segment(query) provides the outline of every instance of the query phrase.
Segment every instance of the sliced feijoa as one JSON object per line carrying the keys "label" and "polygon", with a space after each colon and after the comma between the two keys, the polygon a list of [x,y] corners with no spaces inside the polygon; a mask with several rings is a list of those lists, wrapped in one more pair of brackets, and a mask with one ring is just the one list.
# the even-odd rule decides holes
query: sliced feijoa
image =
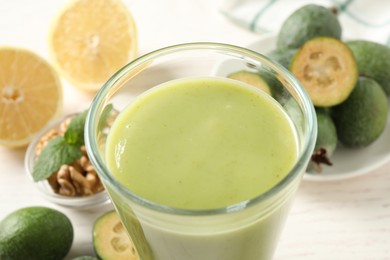
{"label": "sliced feijoa", "polygon": [[306,42],[294,57],[290,67],[291,71],[307,91],[314,105],[320,107],[327,107],[339,104],[346,100],[352,91],[358,79],[358,71],[354,56],[346,44],[336,39],[327,37],[319,37]]}
{"label": "sliced feijoa", "polygon": [[341,143],[348,147],[354,148],[365,147],[374,142],[381,134],[386,126],[388,115],[388,102],[387,97],[383,89],[377,82],[371,79],[362,77],[359,80],[357,85],[348,99],[338,106],[335,106],[333,116],[337,131],[338,138]]}
{"label": "sliced feijoa", "polygon": [[94,249],[97,255],[100,259],[107,260],[114,260],[118,259],[129,260],[139,260],[136,251],[127,235],[126,231],[119,218],[119,217],[115,211],[109,211],[98,218],[94,224],[93,229],[93,243]]}
{"label": "sliced feijoa", "polygon": [[228,78],[237,80],[247,84],[251,85],[260,89],[270,95],[271,95],[271,91],[270,88],[266,82],[260,75],[256,73],[243,70],[228,74]]}
{"label": "sliced feijoa", "polygon": [[322,172],[322,165],[332,166],[331,158],[337,146],[337,141],[338,141],[336,128],[332,118],[331,117],[328,112],[321,109],[316,109],[318,131],[317,132],[317,137],[314,151],[312,155],[310,163],[308,168],[308,172]]}
{"label": "sliced feijoa", "polygon": [[297,49],[275,49],[267,54],[268,57],[273,60],[279,63],[287,69],[291,68],[290,67],[290,64],[294,56],[297,51]]}
{"label": "sliced feijoa", "polygon": [[305,42],[313,38],[321,36],[326,37],[332,37],[340,40],[342,30],[338,19],[332,10],[322,6],[313,4],[307,4],[293,12],[283,23],[279,32],[277,40],[277,48],[282,49],[288,48],[292,49],[301,47]]}
{"label": "sliced feijoa", "polygon": [[356,40],[347,42],[347,44],[352,51],[355,57],[360,75],[374,79],[384,90],[389,97],[390,95],[390,48],[382,44],[365,40]]}

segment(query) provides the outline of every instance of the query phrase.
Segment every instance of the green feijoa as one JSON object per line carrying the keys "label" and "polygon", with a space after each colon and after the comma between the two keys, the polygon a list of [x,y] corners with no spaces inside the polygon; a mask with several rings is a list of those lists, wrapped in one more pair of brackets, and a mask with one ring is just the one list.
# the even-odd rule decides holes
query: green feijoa
{"label": "green feijoa", "polygon": [[316,113],[319,114],[317,113],[322,113],[326,114],[330,116],[332,115],[332,107],[315,107]]}
{"label": "green feijoa", "polygon": [[294,11],[283,23],[279,31],[277,38],[277,49],[293,49],[300,48],[304,43],[313,38],[321,36],[326,37],[332,37],[340,40],[342,29],[339,20],[332,10],[316,4],[308,4]]}
{"label": "green feijoa", "polygon": [[338,140],[337,135],[337,131],[334,123],[328,111],[321,109],[316,109],[317,121],[317,128],[318,128],[316,141],[315,148],[312,155],[310,163],[309,162],[308,172],[322,172],[322,165],[326,165],[330,166],[333,165],[331,161],[331,157],[336,149]]}
{"label": "green feijoa", "polygon": [[358,66],[359,74],[362,76],[374,79],[384,90],[389,97],[390,95],[390,48],[386,46],[379,43],[374,42],[365,40],[354,40],[346,43],[352,51],[355,57]]}
{"label": "green feijoa", "polygon": [[99,260],[99,259],[93,256],[79,256],[75,258],[72,259],[75,260]]}
{"label": "green feijoa", "polygon": [[351,93],[356,84],[358,77],[358,71],[354,56],[348,46],[341,41],[330,37],[317,37],[306,42],[298,51],[295,55],[291,63],[290,70],[293,74],[307,91],[314,105],[318,107],[330,107],[341,103],[346,100]]}
{"label": "green feijoa", "polygon": [[274,49],[274,50],[268,53],[267,53],[266,57],[267,56],[271,59],[279,63],[287,69],[289,69],[290,65],[291,62],[294,56],[297,51],[297,49]]}
{"label": "green feijoa", "polygon": [[271,90],[266,81],[258,74],[253,72],[242,70],[229,74],[227,77],[231,79],[237,80],[255,87],[261,90],[270,95],[272,95]]}
{"label": "green feijoa", "polygon": [[57,210],[45,207],[40,207],[29,207],[20,209],[11,213],[0,222],[0,259],[15,260],[25,259],[34,260],[55,260],[62,259],[66,256],[70,249],[73,241],[73,228],[71,223],[67,216]]}
{"label": "green feijoa", "polygon": [[375,141],[381,135],[385,128],[388,116],[388,102],[386,94],[380,85],[375,81],[369,78],[361,77],[358,82],[357,85],[347,100],[341,104],[333,108],[334,111],[333,116],[337,131],[339,141],[347,147],[354,148],[366,147]]}

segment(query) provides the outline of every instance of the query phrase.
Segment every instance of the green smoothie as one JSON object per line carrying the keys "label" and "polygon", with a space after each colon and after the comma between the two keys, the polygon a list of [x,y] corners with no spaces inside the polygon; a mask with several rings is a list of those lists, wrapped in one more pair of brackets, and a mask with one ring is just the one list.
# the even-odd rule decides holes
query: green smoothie
{"label": "green smoothie", "polygon": [[297,137],[291,122],[278,103],[265,93],[230,79],[209,77],[202,78],[189,78],[171,81],[156,87],[145,93],[124,110],[117,118],[108,136],[106,152],[107,165],[115,178],[132,192],[152,202],[183,209],[208,209],[221,208],[248,200],[260,195],[270,189],[283,179],[297,160]]}

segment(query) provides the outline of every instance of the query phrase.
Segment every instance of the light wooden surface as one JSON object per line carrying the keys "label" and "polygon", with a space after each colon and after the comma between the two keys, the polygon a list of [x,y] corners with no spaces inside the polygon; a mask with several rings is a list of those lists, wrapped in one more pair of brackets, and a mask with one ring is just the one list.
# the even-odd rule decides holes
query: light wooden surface
{"label": "light wooden surface", "polygon": [[[281,260],[300,259],[390,259],[390,162],[381,167],[363,176],[348,180],[333,182],[314,182],[304,181],[300,187],[274,258]],[[133,14],[137,24],[139,35],[139,55],[172,44],[196,41],[210,41],[221,42],[244,46],[258,39],[260,35],[252,33],[231,23],[218,12],[218,1],[199,0],[195,1],[187,0],[144,0],[140,1],[126,0],[125,2]],[[44,200],[26,175],[24,168],[24,159],[25,149],[9,149],[0,147],[0,219],[15,210],[26,206],[43,205],[58,209],[68,215],[75,227],[75,239],[68,259],[81,255],[92,254],[92,234],[91,230],[93,221],[104,212],[111,209],[111,205],[93,210],[73,210],[58,206]],[[6,1],[0,0],[0,45],[9,45],[27,48],[48,59],[47,36],[51,20],[66,0],[43,0],[39,1],[23,0]],[[81,111],[88,107],[94,95],[81,92],[64,81],[64,114]]]}

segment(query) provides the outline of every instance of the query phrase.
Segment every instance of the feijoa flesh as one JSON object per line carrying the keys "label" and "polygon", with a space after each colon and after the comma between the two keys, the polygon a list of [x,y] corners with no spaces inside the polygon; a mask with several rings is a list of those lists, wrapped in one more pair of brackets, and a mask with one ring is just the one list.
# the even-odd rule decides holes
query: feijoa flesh
{"label": "feijoa flesh", "polygon": [[390,48],[386,46],[379,43],[374,42],[365,40],[354,40],[346,43],[352,51],[355,57],[360,75],[374,79],[384,90],[389,97],[390,95]]}
{"label": "feijoa flesh", "polygon": [[308,168],[308,172],[322,172],[322,166],[325,165],[332,166],[331,157],[336,149],[338,140],[336,127],[333,120],[328,112],[321,109],[316,109],[317,121],[317,126],[318,130],[317,133],[317,137],[314,151],[312,155],[310,163]]}
{"label": "feijoa flesh", "polygon": [[93,243],[94,249],[97,255],[100,259],[111,260],[119,259],[128,260],[134,260],[139,259],[136,251],[132,243],[128,237],[125,229],[116,212],[114,211],[110,211],[105,213],[96,220],[93,227]]}
{"label": "feijoa flesh", "polygon": [[332,37],[338,39],[341,37],[342,29],[339,20],[332,10],[322,6],[313,4],[307,4],[293,12],[283,23],[277,37],[277,49],[292,49],[301,47],[304,43],[313,38],[322,36],[325,37]]}
{"label": "feijoa flesh", "polygon": [[255,87],[265,92],[271,96],[271,92],[270,88],[264,79],[258,74],[257,73],[243,70],[228,74],[228,78],[232,79],[237,80]]}
{"label": "feijoa flesh", "polygon": [[375,81],[369,78],[361,77],[358,82],[355,88],[348,99],[340,105],[333,108],[334,112],[332,113],[336,127],[339,141],[346,147],[355,148],[366,147],[375,141],[381,135],[385,128],[388,116],[388,102],[386,94],[380,85]]}
{"label": "feijoa flesh", "polygon": [[346,44],[336,39],[328,37],[319,37],[308,41],[298,51],[295,55],[291,64],[290,70],[307,91],[314,105],[320,107],[327,107],[337,105],[346,100],[351,93],[355,86],[358,78],[358,71],[354,56]]}

